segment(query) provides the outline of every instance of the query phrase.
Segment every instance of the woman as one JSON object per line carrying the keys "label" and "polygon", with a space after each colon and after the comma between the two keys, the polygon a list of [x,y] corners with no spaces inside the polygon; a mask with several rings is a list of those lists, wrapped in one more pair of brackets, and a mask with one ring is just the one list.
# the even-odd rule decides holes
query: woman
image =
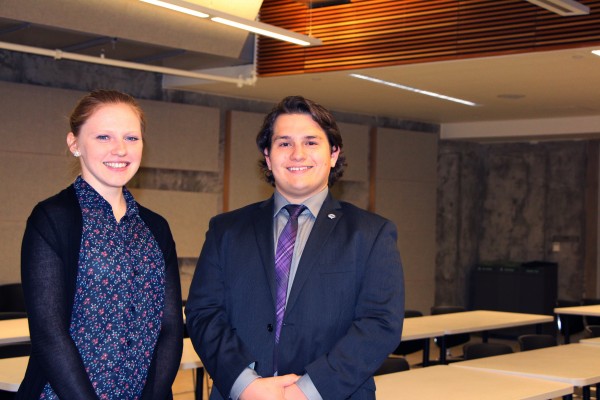
{"label": "woman", "polygon": [[37,205],[28,219],[22,246],[22,278],[28,314],[32,346],[32,352],[25,377],[17,395],[17,399],[163,399],[171,397],[171,386],[178,370],[182,349],[183,325],[180,283],[175,245],[168,224],[164,218],[136,203],[125,185],[136,173],[141,163],[145,122],[143,112],[131,96],[115,91],[99,89],[83,97],[71,114],[67,145],[73,156],[79,159],[81,174],[71,186]]}

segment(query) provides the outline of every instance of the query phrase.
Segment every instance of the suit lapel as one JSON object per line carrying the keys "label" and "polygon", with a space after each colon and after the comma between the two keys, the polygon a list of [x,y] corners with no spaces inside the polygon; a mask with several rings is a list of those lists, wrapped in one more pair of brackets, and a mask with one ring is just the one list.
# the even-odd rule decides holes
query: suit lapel
{"label": "suit lapel", "polygon": [[287,303],[286,308],[286,312],[292,308],[301,292],[302,287],[315,267],[322,251],[338,222],[343,215],[339,202],[329,194],[323,204],[318,215],[302,254]]}
{"label": "suit lapel", "polygon": [[269,286],[272,294],[273,300],[275,302],[276,295],[274,259],[273,228],[273,213],[274,201],[272,197],[260,205],[256,214],[255,214],[253,222],[257,244]]}

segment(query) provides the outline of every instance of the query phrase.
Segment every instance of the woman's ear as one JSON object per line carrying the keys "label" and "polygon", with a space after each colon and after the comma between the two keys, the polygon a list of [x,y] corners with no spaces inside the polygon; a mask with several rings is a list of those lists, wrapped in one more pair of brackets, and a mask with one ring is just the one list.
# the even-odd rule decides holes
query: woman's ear
{"label": "woman's ear", "polygon": [[67,135],[66,141],[70,152],[74,154],[77,150],[78,152],[77,141],[75,135],[71,132],[70,131]]}

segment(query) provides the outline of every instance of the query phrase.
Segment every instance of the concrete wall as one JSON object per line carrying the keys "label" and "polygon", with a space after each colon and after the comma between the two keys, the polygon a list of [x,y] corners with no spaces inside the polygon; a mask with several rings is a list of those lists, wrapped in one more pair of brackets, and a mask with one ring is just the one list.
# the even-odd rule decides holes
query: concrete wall
{"label": "concrete wall", "polygon": [[437,242],[438,250],[436,284],[436,303],[467,305],[468,279],[470,269],[479,262],[522,262],[540,260],[558,262],[558,297],[577,301],[584,296],[585,214],[586,171],[587,167],[586,147],[594,144],[589,142],[551,142],[535,144],[476,144],[461,142],[441,141],[438,162],[438,187]]}

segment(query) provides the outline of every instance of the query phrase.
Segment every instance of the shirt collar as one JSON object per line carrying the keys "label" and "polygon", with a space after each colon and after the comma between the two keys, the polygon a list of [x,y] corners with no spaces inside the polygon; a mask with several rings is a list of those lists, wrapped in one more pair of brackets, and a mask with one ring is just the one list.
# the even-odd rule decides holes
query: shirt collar
{"label": "shirt collar", "polygon": [[[302,204],[306,206],[312,215],[312,216],[316,218],[328,194],[328,187],[325,187],[322,191],[305,200]],[[277,216],[283,207],[291,203],[276,189],[274,193],[274,217]]]}
{"label": "shirt collar", "polygon": [[[80,176],[78,176],[74,183],[75,190],[81,207],[92,209],[105,209],[108,211],[112,212],[112,206],[88,183]],[[132,217],[138,214],[139,210],[136,202],[132,194],[123,186],[123,193],[126,203],[127,208],[126,215],[128,217]]]}

